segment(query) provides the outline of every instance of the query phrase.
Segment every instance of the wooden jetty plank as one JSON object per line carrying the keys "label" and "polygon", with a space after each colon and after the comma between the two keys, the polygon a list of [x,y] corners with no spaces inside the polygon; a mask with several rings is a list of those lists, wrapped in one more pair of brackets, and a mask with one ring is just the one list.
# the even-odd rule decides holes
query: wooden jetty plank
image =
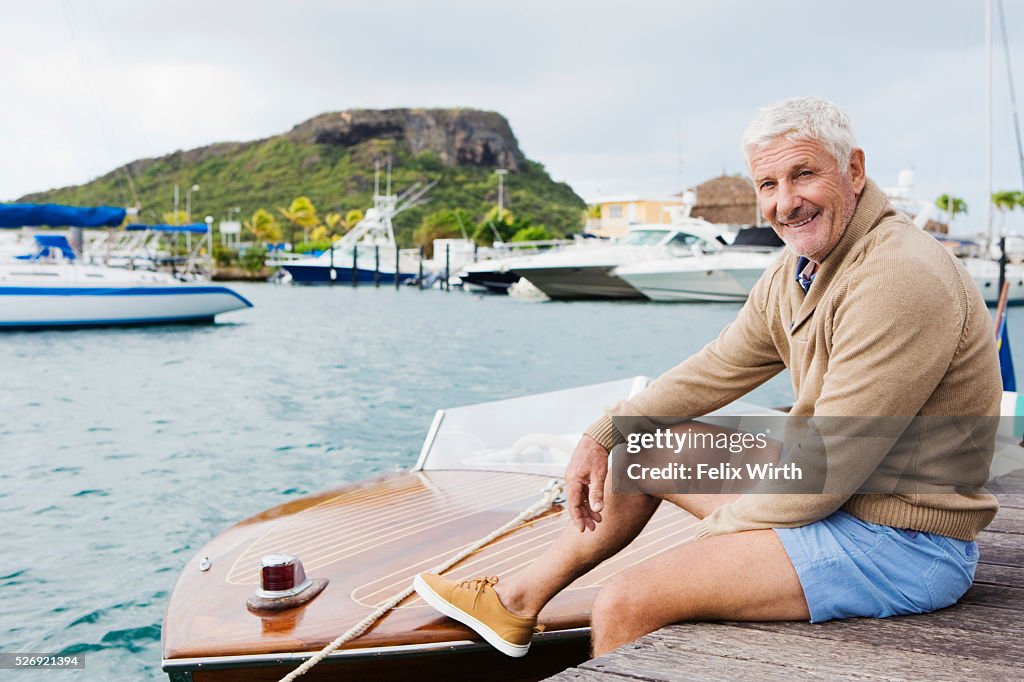
{"label": "wooden jetty plank", "polygon": [[1015,613],[962,605],[958,605],[926,616],[901,616],[882,619],[859,618],[815,624],[805,623],[729,623],[739,627],[805,636],[821,640],[836,640],[861,643],[884,648],[889,647],[897,650],[988,661],[1013,666],[1021,664],[1019,616]]}
{"label": "wooden jetty plank", "polygon": [[1024,508],[1006,507],[1001,507],[994,520],[985,530],[991,532],[1000,532],[1024,535]]}
{"label": "wooden jetty plank", "polygon": [[896,616],[884,619],[865,618],[841,620],[815,624],[805,622],[751,623],[729,623],[735,625],[784,632],[792,630],[808,636],[817,636],[828,639],[843,638],[845,628],[872,628],[879,624],[895,624],[904,625],[926,631],[933,627],[944,629],[960,629],[983,636],[988,636],[993,633],[1011,633],[1019,640],[1020,616],[1007,610],[995,610],[979,606],[959,603],[951,607],[927,614],[920,615]]}
{"label": "wooden jetty plank", "polygon": [[[854,641],[876,646],[943,656],[952,655],[962,658],[981,658],[1012,667],[1021,665],[1020,644],[1020,618],[1015,612],[960,604],[928,615],[895,617],[886,619],[854,619],[817,624],[803,623],[728,623],[734,626],[800,635],[823,640],[822,646],[830,646],[831,640]],[[626,678],[651,680],[668,679],[651,673],[659,669],[646,662],[646,649],[636,649],[636,643],[623,647],[624,657],[609,668],[606,662],[591,667],[591,661],[550,679],[564,682],[570,680],[606,680],[613,682]],[[741,679],[760,676],[767,680],[794,677],[792,670],[743,660],[725,660],[701,655],[708,672],[700,672],[700,679]],[[632,660],[633,668],[623,667],[626,659]],[[894,670],[883,676],[892,680]],[[687,670],[692,671],[693,666],[687,662]],[[688,627],[701,628],[700,623]],[[688,661],[694,654],[686,653]],[[860,675],[869,679],[875,676]]]}
{"label": "wooden jetty plank", "polygon": [[1018,470],[995,479],[985,487],[994,494],[1009,493],[1024,494],[1024,471]]}
{"label": "wooden jetty plank", "polygon": [[1024,588],[1024,568],[1003,566],[992,564],[980,563],[975,574],[975,582],[987,584],[1002,585],[1010,587]]}
{"label": "wooden jetty plank", "polygon": [[961,599],[961,603],[978,605],[995,608],[1008,609],[1020,612],[1024,611],[1024,589],[997,585],[991,585],[975,582]]}
{"label": "wooden jetty plank", "polygon": [[[665,649],[657,650],[643,640],[627,645],[608,655],[583,663],[579,667],[567,670],[547,679],[556,682],[625,682],[629,680],[641,680],[647,682],[657,682],[665,680],[691,680],[698,679],[702,682],[732,682],[736,680],[757,680],[761,682],[787,682],[796,678],[793,669],[784,665],[737,659],[724,659],[718,656],[689,652],[683,653]],[[685,658],[685,669],[675,671],[680,658]],[[858,679],[878,679],[864,675]]]}
{"label": "wooden jetty plank", "polygon": [[[666,681],[694,679],[765,679],[782,667],[788,679],[880,678],[884,679],[903,678],[958,681],[964,679],[1020,679],[1024,666],[909,651],[900,648],[899,640],[886,647],[834,639],[825,644],[820,640],[787,632],[772,632],[725,624],[703,623],[670,626],[608,654],[579,665],[580,669],[611,673],[640,679]],[[733,673],[734,664],[740,669]]]}
{"label": "wooden jetty plank", "polygon": [[1001,507],[1006,508],[1015,508],[1024,509],[1024,493],[1016,493],[1012,494],[998,494],[996,495]]}
{"label": "wooden jetty plank", "polygon": [[981,563],[1020,567],[1024,568],[1024,536],[1015,534],[1002,533],[983,531],[977,537]]}

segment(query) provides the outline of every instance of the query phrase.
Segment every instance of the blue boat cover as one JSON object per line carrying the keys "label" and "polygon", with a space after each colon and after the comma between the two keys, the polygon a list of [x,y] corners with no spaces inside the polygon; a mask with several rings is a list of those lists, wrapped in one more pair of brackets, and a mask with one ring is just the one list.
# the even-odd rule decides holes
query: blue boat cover
{"label": "blue boat cover", "polygon": [[206,233],[208,230],[206,223],[196,223],[185,225],[168,225],[164,224],[152,225],[132,224],[125,227],[129,231],[141,231],[145,230],[161,232],[178,233]]}
{"label": "blue boat cover", "polygon": [[25,226],[86,227],[118,226],[124,221],[126,209],[107,206],[93,207],[77,207],[54,204],[0,204],[0,228],[19,228]]}
{"label": "blue boat cover", "polygon": [[38,234],[34,236],[38,249],[36,253],[16,256],[17,259],[24,260],[40,260],[46,258],[51,258],[55,252],[59,251],[67,260],[74,260],[75,256],[74,252],[64,235],[42,235]]}

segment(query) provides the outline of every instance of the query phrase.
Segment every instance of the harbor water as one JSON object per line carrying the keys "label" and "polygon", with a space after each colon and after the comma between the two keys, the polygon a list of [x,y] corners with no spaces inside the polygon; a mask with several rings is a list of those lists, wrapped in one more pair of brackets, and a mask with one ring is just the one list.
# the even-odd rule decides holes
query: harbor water
{"label": "harbor water", "polygon": [[[0,397],[0,651],[84,655],[85,671],[0,672],[18,679],[135,680],[160,678],[160,627],[167,599],[181,567],[213,536],[246,517],[299,496],[378,473],[412,466],[436,409],[645,374],[655,376],[710,341],[737,312],[736,304],[662,305],[637,302],[530,302],[462,293],[367,287],[305,288],[255,284],[233,286],[256,307],[224,316],[217,325],[2,334],[0,343],[4,382]],[[792,400],[789,378],[785,373],[751,394],[755,402],[779,406]],[[1024,316],[1011,310],[1010,326],[1018,368],[1022,366]]]}

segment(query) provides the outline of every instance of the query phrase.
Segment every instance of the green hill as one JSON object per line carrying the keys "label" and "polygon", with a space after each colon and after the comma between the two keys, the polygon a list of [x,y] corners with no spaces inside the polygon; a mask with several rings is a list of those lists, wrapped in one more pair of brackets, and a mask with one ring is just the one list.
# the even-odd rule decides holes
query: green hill
{"label": "green hill", "polygon": [[262,207],[278,216],[287,234],[287,224],[277,211],[302,194],[310,198],[321,215],[331,211],[363,210],[372,205],[375,163],[392,163],[392,188],[397,194],[417,182],[439,181],[428,194],[429,202],[400,214],[395,221],[396,237],[403,246],[412,245],[412,233],[428,215],[446,209],[464,208],[478,222],[497,204],[497,168],[506,168],[504,205],[520,223],[546,226],[553,235],[564,235],[582,228],[584,203],[567,184],[553,182],[541,164],[525,158],[505,118],[496,113],[464,109],[395,109],[391,110],[357,110],[319,115],[280,135],[249,142],[219,143],[157,158],[134,161],[88,183],[26,195],[18,201],[66,203],[84,205],[134,205],[129,176],[141,206],[140,219],[144,222],[161,222],[164,214],[171,211],[174,184],[181,187],[180,209],[185,207],[185,189],[197,183],[202,187],[191,196],[193,221],[209,215],[221,221],[229,207],[241,207],[243,219]]}

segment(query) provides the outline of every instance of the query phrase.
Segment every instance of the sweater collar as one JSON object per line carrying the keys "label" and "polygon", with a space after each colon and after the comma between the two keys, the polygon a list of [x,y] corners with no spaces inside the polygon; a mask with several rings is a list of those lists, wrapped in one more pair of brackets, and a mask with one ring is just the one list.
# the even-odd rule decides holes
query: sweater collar
{"label": "sweater collar", "polygon": [[[791,325],[791,332],[796,330],[805,320],[809,318],[837,275],[844,267],[848,261],[847,257],[858,243],[875,227],[889,210],[888,201],[884,193],[872,180],[868,178],[857,204],[854,214],[839,242],[823,260],[814,278],[815,283],[805,295],[800,286],[793,281],[792,288],[801,300],[797,308],[798,312]],[[791,254],[791,263],[795,263],[798,258],[795,254]]]}

